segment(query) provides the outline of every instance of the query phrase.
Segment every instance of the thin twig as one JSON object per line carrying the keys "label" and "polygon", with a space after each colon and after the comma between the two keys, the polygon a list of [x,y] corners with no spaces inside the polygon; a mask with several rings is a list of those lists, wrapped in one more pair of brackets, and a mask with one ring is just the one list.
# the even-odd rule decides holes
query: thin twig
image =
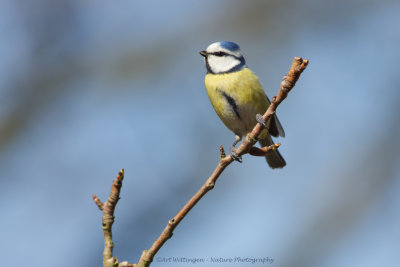
{"label": "thin twig", "polygon": [[272,144],[272,145],[260,148],[254,146],[250,148],[249,153],[250,155],[257,156],[264,156],[266,155],[268,151],[277,149],[281,144],[279,143],[275,144]]}
{"label": "thin twig", "polygon": [[112,226],[114,222],[114,211],[116,206],[119,199],[121,189],[122,185],[122,181],[124,177],[124,169],[121,169],[118,174],[118,175],[113,181],[111,189],[110,194],[107,200],[104,204],[98,199],[96,195],[93,195],[93,199],[99,209],[103,211],[102,222],[102,226],[104,234],[104,241],[105,243],[103,255],[103,267],[115,267],[117,266],[122,267],[132,267],[136,265],[125,262],[118,263],[118,259],[115,257],[113,257],[113,247],[114,245],[112,239]]}
{"label": "thin twig", "polygon": [[[148,250],[144,250],[136,267],[149,266],[155,255],[163,245],[172,235],[174,230],[187,214],[205,194],[213,188],[220,175],[229,164],[234,161],[230,155],[225,157],[225,153],[221,145],[220,149],[221,159],[214,171],[203,185],[198,191],[184,206],[177,214],[174,218],[171,219],[159,237]],[[263,116],[263,119],[266,121],[275,113],[276,109],[279,105],[287,96],[290,91],[294,86],[304,69],[307,67],[308,61],[298,57],[295,57],[287,76],[284,76],[278,95],[272,98],[271,104]],[[248,134],[236,151],[239,156],[250,152],[251,149],[256,142],[259,135],[264,128],[259,123],[253,128],[252,132]],[[264,149],[266,150],[275,148],[279,145],[272,145]]]}
{"label": "thin twig", "polygon": [[92,195],[94,196],[92,196],[95,203],[102,212],[103,210],[103,204],[99,198],[94,194]]}

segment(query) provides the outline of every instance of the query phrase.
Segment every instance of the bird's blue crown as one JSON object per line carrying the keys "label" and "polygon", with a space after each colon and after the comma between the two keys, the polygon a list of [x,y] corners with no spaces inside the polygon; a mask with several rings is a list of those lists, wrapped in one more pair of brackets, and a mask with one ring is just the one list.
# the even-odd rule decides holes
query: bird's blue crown
{"label": "bird's blue crown", "polygon": [[231,51],[236,51],[240,49],[239,45],[233,42],[227,41],[222,41],[220,42],[219,42],[221,47]]}

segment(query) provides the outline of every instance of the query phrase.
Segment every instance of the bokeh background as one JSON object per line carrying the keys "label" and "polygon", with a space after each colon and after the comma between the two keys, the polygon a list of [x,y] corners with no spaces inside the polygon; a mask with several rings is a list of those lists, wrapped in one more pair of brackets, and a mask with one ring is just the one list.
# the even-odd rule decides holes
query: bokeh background
{"label": "bokeh background", "polygon": [[[277,140],[288,165],[282,170],[269,170],[263,158],[245,156],[243,164],[234,163],[225,171],[215,187],[191,212],[160,251],[157,257],[232,258],[236,257],[273,258],[272,266],[398,266],[400,246],[400,118],[399,46],[400,40],[400,2],[388,0],[288,1],[154,1],[2,0],[0,4],[0,143],[1,262],[3,266],[27,265],[34,266],[101,266],[103,245],[101,215],[91,198],[94,192],[104,201],[108,195],[112,181],[120,168],[125,168],[126,176],[114,226],[115,255],[121,260],[137,261],[143,249],[148,249],[167,223],[204,182],[218,162],[220,143],[227,149],[233,140],[233,134],[223,126],[214,112],[205,91],[203,81],[205,69],[199,52],[215,41],[228,40],[239,43],[249,65],[257,75],[269,96],[276,94],[282,77],[287,72],[294,55],[310,59],[309,66],[288,98],[277,111],[286,132],[286,138]],[[156,262],[152,266],[185,266],[193,264]],[[198,266],[231,266],[207,262]],[[241,263],[234,266],[255,266]]]}

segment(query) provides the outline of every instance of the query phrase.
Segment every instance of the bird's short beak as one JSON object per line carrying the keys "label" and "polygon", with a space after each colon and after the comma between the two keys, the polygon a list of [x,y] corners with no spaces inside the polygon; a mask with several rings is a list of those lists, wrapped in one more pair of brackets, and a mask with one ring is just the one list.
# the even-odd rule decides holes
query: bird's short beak
{"label": "bird's short beak", "polygon": [[207,55],[207,52],[205,51],[201,51],[199,52],[201,56],[202,55],[204,57],[208,56]]}

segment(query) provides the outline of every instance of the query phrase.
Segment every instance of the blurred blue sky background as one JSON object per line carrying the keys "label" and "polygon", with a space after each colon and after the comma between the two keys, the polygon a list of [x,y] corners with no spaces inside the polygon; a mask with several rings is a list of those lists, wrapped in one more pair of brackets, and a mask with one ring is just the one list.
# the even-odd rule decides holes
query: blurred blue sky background
{"label": "blurred blue sky background", "polygon": [[[222,124],[209,103],[203,83],[205,71],[203,60],[198,53],[214,41],[229,40],[239,43],[250,67],[256,73],[269,96],[276,94],[282,77],[287,72],[294,55],[310,59],[309,66],[288,98],[277,111],[286,133],[280,149],[288,164],[283,170],[269,170],[263,158],[245,156],[242,164],[234,163],[225,171],[213,190],[189,214],[157,255],[161,257],[235,257],[274,258],[273,266],[398,266],[400,245],[400,158],[399,81],[400,5],[398,1],[349,0],[327,1],[152,1],[2,0],[0,6],[0,197],[3,214],[0,222],[2,265],[61,266],[101,266],[103,245],[101,214],[90,197],[94,192],[104,201],[108,195],[112,181],[120,168],[125,168],[126,175],[113,229],[115,246],[114,254],[119,260],[137,261],[143,249],[149,248],[168,222],[204,182],[218,162],[220,143],[227,149],[235,137]],[[155,261],[151,266],[178,266]],[[208,262],[199,266],[228,266]]]}

